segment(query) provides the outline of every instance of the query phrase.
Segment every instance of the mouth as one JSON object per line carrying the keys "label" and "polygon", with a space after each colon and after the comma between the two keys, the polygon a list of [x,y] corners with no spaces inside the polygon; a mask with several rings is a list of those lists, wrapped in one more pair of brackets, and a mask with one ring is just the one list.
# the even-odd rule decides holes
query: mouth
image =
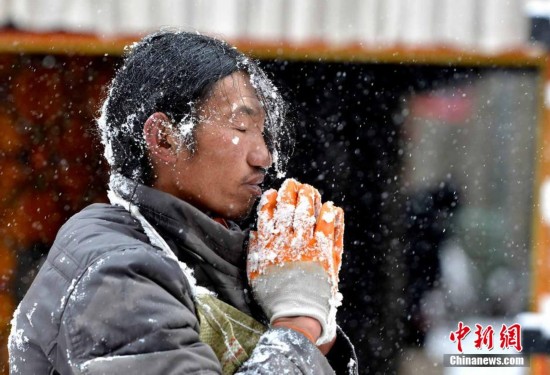
{"label": "mouth", "polygon": [[262,190],[260,186],[259,185],[249,184],[245,184],[246,188],[252,192],[254,196],[258,196],[257,197],[261,196],[262,192]]}
{"label": "mouth", "polygon": [[262,192],[262,190],[260,186],[264,181],[264,174],[256,174],[245,180],[244,184],[248,190],[249,189],[255,196],[261,196]]}

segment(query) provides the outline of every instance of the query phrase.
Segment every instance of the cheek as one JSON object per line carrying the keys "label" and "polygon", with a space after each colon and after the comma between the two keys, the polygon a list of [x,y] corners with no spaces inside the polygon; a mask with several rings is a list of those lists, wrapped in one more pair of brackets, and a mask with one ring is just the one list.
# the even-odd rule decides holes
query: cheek
{"label": "cheek", "polygon": [[[219,132],[212,133],[208,136],[198,140],[197,145],[199,156],[203,150],[202,155],[206,164],[213,164],[203,166],[209,168],[222,169],[221,173],[225,172],[229,173],[239,167],[243,160],[246,160],[246,150],[248,143],[248,139],[245,133],[234,132],[229,129],[220,129]],[[203,151],[208,149],[208,152]]]}
{"label": "cheek", "polygon": [[223,149],[223,152],[228,155],[229,158],[235,159],[246,156],[246,150],[248,146],[248,140],[245,134],[237,133],[233,133],[228,135],[224,137],[223,146],[218,149]]}

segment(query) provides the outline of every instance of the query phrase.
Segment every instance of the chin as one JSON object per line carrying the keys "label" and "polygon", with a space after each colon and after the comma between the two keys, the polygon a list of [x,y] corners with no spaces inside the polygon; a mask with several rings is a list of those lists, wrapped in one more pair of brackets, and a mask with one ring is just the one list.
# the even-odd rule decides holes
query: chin
{"label": "chin", "polygon": [[245,220],[250,216],[251,210],[250,208],[249,210],[242,212],[232,212],[227,214],[229,215],[226,215],[226,219],[233,221],[239,222]]}
{"label": "chin", "polygon": [[223,215],[222,216],[226,219],[239,222],[247,219],[250,215],[252,211],[252,209],[254,205],[254,201],[253,201],[248,204],[242,207],[235,209],[230,209]]}

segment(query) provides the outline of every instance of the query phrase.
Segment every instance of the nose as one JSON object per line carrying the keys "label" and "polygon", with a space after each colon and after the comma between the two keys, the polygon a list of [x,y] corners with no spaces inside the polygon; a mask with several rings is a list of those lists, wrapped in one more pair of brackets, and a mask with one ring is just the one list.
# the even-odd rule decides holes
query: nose
{"label": "nose", "polygon": [[271,153],[268,148],[265,141],[263,135],[259,134],[255,137],[255,141],[252,143],[250,152],[248,154],[248,163],[253,167],[259,167],[265,169],[269,168],[273,162]]}

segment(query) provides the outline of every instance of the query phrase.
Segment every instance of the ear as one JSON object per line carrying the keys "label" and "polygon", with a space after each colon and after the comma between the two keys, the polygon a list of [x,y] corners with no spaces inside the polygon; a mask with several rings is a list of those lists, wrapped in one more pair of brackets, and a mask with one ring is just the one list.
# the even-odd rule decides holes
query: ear
{"label": "ear", "polygon": [[175,143],[176,139],[173,135],[173,130],[169,118],[163,112],[156,112],[149,117],[144,124],[143,131],[146,144],[151,158],[153,162],[160,161],[167,163],[172,163],[176,161],[176,152],[177,144]]}

